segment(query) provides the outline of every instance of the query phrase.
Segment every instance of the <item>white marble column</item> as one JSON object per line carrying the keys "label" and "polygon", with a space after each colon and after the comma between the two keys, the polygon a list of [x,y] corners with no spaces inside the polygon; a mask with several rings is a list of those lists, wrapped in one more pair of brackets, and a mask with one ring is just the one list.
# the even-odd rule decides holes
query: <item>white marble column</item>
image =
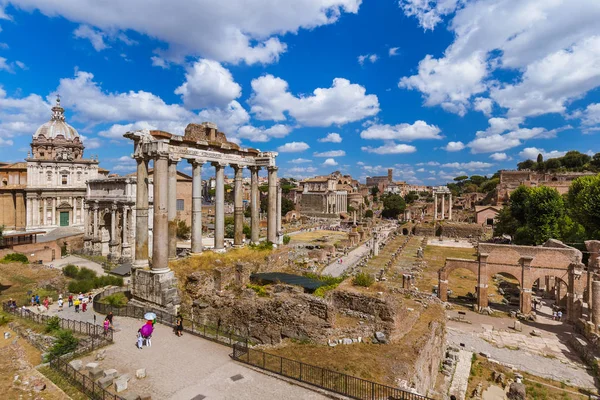
{"label": "white marble column", "polygon": [[80,219],[79,223],[83,224],[84,222],[85,224],[85,218],[84,203],[85,198],[81,196],[80,201]]}
{"label": "white marble column", "polygon": [[449,196],[449,206],[448,215],[449,215],[448,219],[451,220],[452,220],[452,206],[453,208],[452,199],[452,193],[450,193]]}
{"label": "white marble column", "polygon": [[84,216],[83,220],[84,228],[84,239],[89,239],[90,235],[90,224],[89,205],[86,203],[84,203]]}
{"label": "white marble column", "polygon": [[45,198],[42,199],[43,203],[43,218],[42,216],[41,226],[46,226],[48,218],[47,217],[47,199]]}
{"label": "white marble column", "polygon": [[238,165],[231,165],[234,170],[234,245],[239,246],[243,245],[243,224],[244,218],[243,211],[243,189],[242,185],[243,173],[243,167]]}
{"label": "white marble column", "polygon": [[128,218],[129,206],[123,204],[122,209],[122,246],[128,246],[128,235],[129,227]]}
{"label": "white marble column", "polygon": [[72,226],[74,223],[74,216],[76,208],[73,199],[73,197],[69,197],[69,203],[71,207],[70,216],[69,226]]}
{"label": "white marble column", "polygon": [[32,200],[31,198],[27,198],[26,201],[26,222],[27,228],[28,228],[33,225],[32,220],[32,213],[33,209]]}
{"label": "white marble column", "polygon": [[95,202],[93,206],[94,215],[93,236],[93,240],[98,241],[100,240],[99,233],[99,206],[98,202]]}
{"label": "white marble column", "polygon": [[168,257],[169,253],[168,238],[169,231],[168,222],[168,205],[169,199],[168,192],[169,188],[168,153],[160,151],[156,156],[154,160],[153,181],[153,187],[154,193],[153,202],[153,235],[152,264],[151,268],[153,273],[163,273],[169,271],[168,264]]}
{"label": "white marble column", "polygon": [[116,231],[117,221],[116,222],[117,214],[116,216],[117,209],[117,204],[113,202],[111,209],[111,229],[110,236],[111,234],[110,243],[111,245],[115,245],[118,241],[116,235]]}
{"label": "white marble column", "polygon": [[445,199],[446,195],[444,194],[442,194],[441,211],[441,219],[444,220],[445,218]]}
{"label": "white marble column", "polygon": [[177,256],[177,210],[176,206],[177,198],[177,164],[179,159],[170,158],[168,166],[168,255],[169,259],[175,259]]}
{"label": "white marble column", "polygon": [[215,201],[214,246],[215,251],[224,249],[224,166],[217,162],[213,162],[212,164],[215,168],[216,176]]}
{"label": "white marble column", "polygon": [[34,198],[34,224],[37,228],[40,224],[40,212],[39,208],[40,208],[39,202],[39,198],[35,197],[37,198]]}
{"label": "white marble column", "polygon": [[277,222],[276,218],[277,206],[277,172],[278,168],[274,166],[270,166],[267,168],[268,172],[268,190],[267,235],[267,240],[272,243],[277,243]]}
{"label": "white marble column", "polygon": [[278,244],[283,244],[279,242],[283,234],[282,227],[282,189],[280,185],[278,185],[277,188],[277,230]]}
{"label": "white marble column", "polygon": [[191,238],[191,252],[194,254],[198,254],[203,251],[202,244],[202,199],[201,195],[202,189],[202,181],[201,176],[203,161],[195,160],[187,160],[192,166],[192,215]]}
{"label": "white marble column", "polygon": [[148,257],[149,223],[148,219],[149,205],[149,191],[148,168],[148,160],[144,157],[136,157],[137,166],[136,183],[136,199],[135,212],[136,210],[135,255],[133,265],[137,268],[144,268],[148,266]]}
{"label": "white marble column", "polygon": [[56,224],[57,226],[56,219],[56,211],[58,204],[57,205],[57,200],[58,199],[54,198],[52,200],[52,208],[51,213],[52,221],[51,225],[55,226]]}
{"label": "white marble column", "polygon": [[435,192],[434,197],[434,220],[435,222],[438,218],[438,202],[437,195]]}
{"label": "white marble column", "polygon": [[258,173],[261,167],[253,166],[249,168],[251,172],[251,241],[255,244],[259,242],[259,215],[260,207],[259,203],[260,201],[258,185]]}

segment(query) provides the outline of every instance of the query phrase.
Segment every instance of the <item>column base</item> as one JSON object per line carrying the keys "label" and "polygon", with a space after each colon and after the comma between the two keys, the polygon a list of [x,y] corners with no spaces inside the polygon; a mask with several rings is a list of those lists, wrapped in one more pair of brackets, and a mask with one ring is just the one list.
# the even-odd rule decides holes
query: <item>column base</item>
{"label": "column base", "polygon": [[188,254],[188,255],[193,257],[198,256],[200,256],[204,253],[202,252],[194,252],[196,253],[191,252],[189,253]]}
{"label": "column base", "polygon": [[130,262],[132,259],[132,255],[131,248],[128,244],[124,244],[122,245],[121,258],[122,262]]}
{"label": "column base", "polygon": [[180,295],[177,288],[177,280],[174,274],[175,273],[167,268],[163,271],[140,269],[133,270],[133,286],[132,291],[133,299],[148,305],[159,308],[171,313],[175,313],[180,302]]}
{"label": "column base", "polygon": [[132,267],[135,269],[144,269],[149,267],[149,262],[146,258],[145,260],[134,260],[132,264]]}

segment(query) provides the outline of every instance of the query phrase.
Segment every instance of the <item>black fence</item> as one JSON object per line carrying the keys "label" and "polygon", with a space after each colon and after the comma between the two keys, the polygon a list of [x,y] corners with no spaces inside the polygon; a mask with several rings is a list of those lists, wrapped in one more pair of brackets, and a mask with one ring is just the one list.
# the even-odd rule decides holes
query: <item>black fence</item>
{"label": "black fence", "polygon": [[[117,287],[109,289],[97,294],[94,298],[93,303],[93,308],[95,312],[106,315],[111,312],[116,316],[135,318],[142,319],[146,313],[151,312],[155,313],[157,317],[156,322],[172,327],[176,327],[176,315],[148,306],[143,306],[129,303],[122,307],[115,307],[108,304],[101,303],[99,299],[115,293],[122,292],[129,296],[129,287]],[[245,337],[235,333],[234,329],[217,324],[208,324],[193,320],[194,319],[183,318],[183,331],[224,345],[230,346],[239,341],[246,341]]]}
{"label": "black fence", "polygon": [[368,400],[427,400],[430,398],[403,390],[330,370],[264,352],[260,350],[249,348],[247,342],[236,342],[233,346],[232,359],[280,375],[355,399]]}
{"label": "black fence", "polygon": [[92,379],[76,370],[65,360],[61,358],[57,358],[50,361],[50,367],[62,375],[72,385],[78,389],[91,399],[98,400],[122,400],[123,398],[115,394],[108,392]]}

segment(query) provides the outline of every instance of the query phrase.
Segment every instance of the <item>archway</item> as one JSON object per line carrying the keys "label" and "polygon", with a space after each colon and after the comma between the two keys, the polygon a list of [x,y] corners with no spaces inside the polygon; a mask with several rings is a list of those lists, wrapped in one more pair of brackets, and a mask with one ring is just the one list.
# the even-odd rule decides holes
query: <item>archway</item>
{"label": "archway", "polygon": [[69,203],[63,202],[57,208],[58,225],[61,226],[70,226],[72,207]]}
{"label": "archway", "polygon": [[407,234],[408,236],[409,232],[408,228],[403,228],[402,230],[402,234],[406,236]]}
{"label": "archway", "polygon": [[448,282],[447,287],[448,301],[466,304],[472,304],[477,302],[477,283],[478,279],[476,273],[466,268],[456,268],[451,270],[446,277]]}
{"label": "archway", "polygon": [[520,309],[521,287],[519,279],[512,274],[507,272],[500,272],[493,275],[490,284],[490,289],[492,285],[494,286],[493,290],[488,290],[491,297],[490,302],[495,303],[495,306],[500,306],[508,310],[515,309]]}

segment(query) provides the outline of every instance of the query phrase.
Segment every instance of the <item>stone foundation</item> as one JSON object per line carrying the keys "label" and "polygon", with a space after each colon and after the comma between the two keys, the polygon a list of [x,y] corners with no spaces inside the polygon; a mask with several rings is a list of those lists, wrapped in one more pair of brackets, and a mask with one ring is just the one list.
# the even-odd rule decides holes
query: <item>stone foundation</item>
{"label": "stone foundation", "polygon": [[177,287],[177,280],[172,270],[164,273],[153,273],[152,271],[144,269],[135,269],[133,272],[133,299],[143,302],[146,304],[151,303],[151,305],[157,308],[162,309],[170,313],[175,313],[180,302],[180,296]]}

